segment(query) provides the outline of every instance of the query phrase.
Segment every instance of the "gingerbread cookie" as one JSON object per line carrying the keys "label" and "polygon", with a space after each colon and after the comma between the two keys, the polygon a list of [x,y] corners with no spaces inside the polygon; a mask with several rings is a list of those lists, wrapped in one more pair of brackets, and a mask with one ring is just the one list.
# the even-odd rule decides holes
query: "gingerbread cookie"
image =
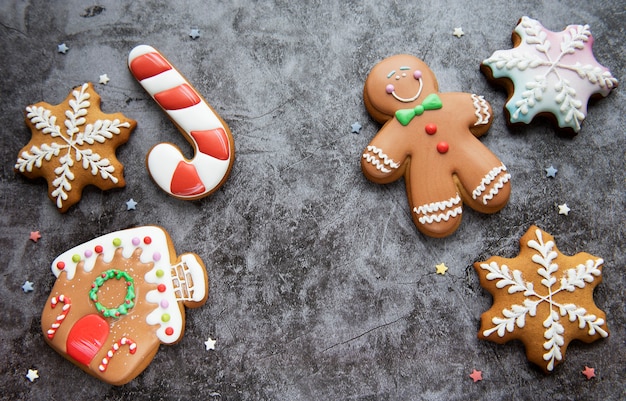
{"label": "gingerbread cookie", "polygon": [[81,199],[83,187],[93,185],[103,190],[124,186],[123,166],[116,158],[115,152],[117,147],[127,142],[130,134],[136,126],[136,122],[120,113],[106,114],[100,110],[100,96],[94,91],[92,83],[86,83],[81,86],[73,89],[64,102],[55,106],[42,102],[26,107],[26,123],[32,131],[31,141],[20,151],[14,169],[31,179],[42,177],[48,181],[48,196],[56,205],[60,212],[65,212]]}
{"label": "gingerbread cookie", "polygon": [[166,113],[193,148],[195,154],[191,160],[185,158],[179,149],[170,143],[160,143],[153,147],[147,155],[146,162],[150,174],[159,187],[172,196],[184,200],[193,200],[207,196],[221,187],[228,177],[234,160],[234,141],[228,126],[204,99],[161,53],[152,47],[145,45],[136,46],[130,53],[128,62],[131,73]]}
{"label": "gingerbread cookie", "polygon": [[606,97],[618,84],[617,79],[613,77],[608,69],[597,62],[592,51],[593,39],[588,25],[570,25],[561,32],[553,32],[546,29],[536,20],[522,16],[512,35],[514,49],[496,51],[481,64],[481,71],[491,80],[504,86],[508,93],[508,100],[504,108],[509,124],[528,124],[537,116],[545,116],[555,121],[562,133],[573,135],[577,134],[587,113],[587,104],[590,97]]}
{"label": "gingerbread cookie", "polygon": [[369,114],[383,126],[364,151],[361,160],[362,171],[369,180],[380,184],[391,183],[404,175],[408,199],[414,223],[421,232],[431,237],[442,237],[452,234],[461,222],[463,203],[482,213],[494,213],[504,207],[508,200],[510,192],[510,176],[504,164],[476,138],[488,131],[491,124],[492,111],[490,105],[482,96],[466,93],[439,93],[435,75],[423,61],[411,55],[398,55],[385,59],[374,66],[366,80],[364,88],[364,101]]}
{"label": "gingerbread cookie", "polygon": [[605,313],[596,306],[593,299],[593,290],[601,281],[603,259],[586,253],[579,253],[573,256],[566,256],[559,252],[551,235],[532,225],[520,241],[520,254],[512,259],[495,256],[483,262],[476,262],[474,266],[480,278],[480,284],[493,295],[493,306],[481,316],[481,327],[477,337],[502,344],[515,339],[524,343],[528,360],[538,365],[547,373],[552,372],[557,365],[563,362],[567,346],[574,338],[589,343],[609,335]]}
{"label": "gingerbread cookie", "polygon": [[51,269],[57,278],[42,313],[41,324],[45,339],[52,348],[87,372],[110,384],[119,385],[129,382],[146,368],[162,344],[173,344],[182,339],[185,325],[185,307],[194,308],[204,304],[208,295],[208,279],[204,264],[196,254],[188,253],[177,256],[170,237],[164,229],[154,226],[144,226],[107,234],[68,250],[54,260]]}

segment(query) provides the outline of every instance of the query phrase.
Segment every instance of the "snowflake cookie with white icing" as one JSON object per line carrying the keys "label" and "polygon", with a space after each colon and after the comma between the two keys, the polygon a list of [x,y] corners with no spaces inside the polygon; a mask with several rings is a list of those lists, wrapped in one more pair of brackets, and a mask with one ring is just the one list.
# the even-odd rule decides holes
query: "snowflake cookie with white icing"
{"label": "snowflake cookie with white icing", "polygon": [[63,253],[52,262],[51,270],[57,278],[42,312],[41,325],[46,342],[59,353],[85,371],[110,384],[121,385],[133,379],[147,367],[162,344],[170,345],[182,340],[185,326],[185,307],[194,308],[204,304],[208,296],[208,278],[204,264],[196,254],[186,253],[177,256],[171,239],[165,230],[156,226],[143,226],[107,234],[77,246]]}
{"label": "snowflake cookie with white icing", "polygon": [[32,179],[42,177],[48,181],[48,195],[60,212],[65,212],[81,199],[83,187],[93,185],[103,190],[124,187],[123,165],[117,160],[115,152],[117,147],[127,142],[136,125],[136,121],[126,118],[122,113],[106,114],[100,110],[100,97],[95,91],[91,83],[86,83],[73,89],[65,101],[57,105],[52,105],[42,102],[26,107],[26,123],[33,133],[30,142],[20,151],[14,169]]}
{"label": "snowflake cookie with white icing", "polygon": [[605,313],[596,306],[593,297],[594,288],[601,282],[603,259],[587,253],[579,253],[573,256],[565,256],[556,248],[554,237],[533,225],[520,240],[521,249],[519,255],[512,259],[494,256],[483,262],[476,262],[474,266],[480,278],[480,284],[493,295],[493,306],[481,316],[481,326],[477,337],[500,344],[513,340],[519,340],[525,345],[527,358],[549,374],[563,361],[568,344],[575,339],[589,343],[609,336]]}
{"label": "snowflake cookie with white icing", "polygon": [[364,175],[370,180],[379,184],[387,184],[404,177],[412,219],[419,231],[431,237],[443,237],[453,234],[460,224],[464,205],[483,213],[495,213],[504,207],[508,201],[511,188],[509,172],[503,163],[477,138],[486,133],[492,123],[492,110],[490,104],[480,95],[458,92],[441,93],[438,89],[438,82],[434,73],[425,62],[411,55],[401,54],[384,59],[373,67],[366,80],[364,87],[364,103],[370,115],[379,122],[384,124],[362,153],[361,166]]}
{"label": "snowflake cookie with white icing", "polygon": [[514,49],[496,51],[487,59],[481,63],[481,71],[491,80],[504,86],[507,90],[509,98],[504,108],[510,124],[528,124],[537,116],[546,116],[555,121],[562,132],[576,135],[580,130],[587,113],[587,103],[591,97],[606,97],[618,84],[617,79],[613,77],[608,69],[597,62],[592,51],[593,40],[589,25],[569,25],[561,32],[550,32],[536,20],[523,16],[512,34]]}

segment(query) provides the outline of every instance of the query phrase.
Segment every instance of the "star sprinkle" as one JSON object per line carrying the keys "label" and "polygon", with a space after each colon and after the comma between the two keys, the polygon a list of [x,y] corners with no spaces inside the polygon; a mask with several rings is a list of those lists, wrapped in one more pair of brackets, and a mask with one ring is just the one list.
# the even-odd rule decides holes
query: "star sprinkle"
{"label": "star sprinkle", "polygon": [[565,203],[561,205],[558,205],[559,212],[558,213],[562,215],[568,215],[571,209],[570,209],[566,203]]}
{"label": "star sprinkle", "polygon": [[556,174],[559,171],[551,165],[551,166],[545,169],[546,173],[546,177],[548,177],[555,178]]}
{"label": "star sprinkle", "polygon": [[584,252],[571,256],[564,255],[557,249],[553,236],[532,225],[520,240],[520,254],[512,259],[495,256],[483,262],[476,262],[474,266],[480,278],[480,283],[493,297],[493,306],[481,316],[481,327],[477,337],[502,344],[515,339],[524,343],[528,359],[548,373],[563,361],[566,348],[573,339],[589,343],[609,336],[605,313],[596,306],[593,299],[594,288],[601,282],[603,259]]}
{"label": "star sprinkle", "polygon": [[205,346],[207,351],[211,350],[215,350],[215,348],[216,340],[214,340],[209,337],[207,341],[204,342]]}
{"label": "star sprinkle", "polygon": [[31,292],[34,290],[33,285],[34,283],[27,280],[23,285],[22,288],[25,293]]}
{"label": "star sprinkle", "polygon": [[39,231],[31,231],[30,234],[29,239],[33,241],[34,242],[38,242],[38,241],[41,237],[41,235]]}
{"label": "star sprinkle", "polygon": [[93,185],[103,190],[125,186],[122,164],[115,158],[115,149],[128,140],[130,134],[136,125],[136,121],[126,118],[122,113],[104,114],[100,109],[100,96],[94,91],[92,83],[86,83],[71,91],[67,98],[61,104],[53,105],[43,102],[26,107],[26,122],[32,133],[31,141],[20,151],[14,168],[30,179],[44,177],[48,182],[48,195],[62,214],[80,200],[83,187],[87,185]]}
{"label": "star sprinkle", "polygon": [[586,116],[588,99],[593,95],[599,94],[605,98],[618,84],[617,79],[613,77],[608,69],[597,62],[592,51],[593,38],[591,34],[589,25],[570,25],[560,32],[549,31],[536,20],[523,16],[513,32],[513,41],[518,44],[512,49],[495,51],[489,59],[482,61],[481,70],[488,76],[496,79],[503,78],[512,81],[508,100],[505,106],[510,123],[530,123],[535,116],[548,113],[554,115],[560,128],[571,130],[575,134],[580,131],[582,122]]}
{"label": "star sprinkle", "polygon": [[128,211],[132,210],[136,210],[136,206],[138,203],[131,198],[131,199],[126,202],[127,209]]}
{"label": "star sprinkle", "polygon": [[445,275],[446,271],[447,273],[448,267],[443,263],[441,263],[436,265],[436,273],[438,274]]}
{"label": "star sprinkle", "polygon": [[464,34],[464,33],[461,27],[456,27],[458,28],[454,28],[453,35],[457,37],[457,38],[461,38]]}
{"label": "star sprinkle", "polygon": [[483,380],[482,373],[483,372],[475,369],[473,369],[472,373],[468,376],[471,378],[472,378],[474,383],[478,382]]}
{"label": "star sprinkle", "polygon": [[110,80],[110,79],[106,73],[99,76],[99,83],[102,84],[106,85]]}
{"label": "star sprinkle", "polygon": [[34,382],[34,380],[39,378],[38,371],[38,370],[33,369],[29,369],[27,374],[25,375],[28,379],[30,382]]}
{"label": "star sprinkle", "polygon": [[356,134],[360,133],[360,131],[362,127],[360,123],[356,122],[351,125],[351,132]]}
{"label": "star sprinkle", "polygon": [[66,54],[69,49],[65,43],[64,43],[57,45],[57,51],[62,54]]}
{"label": "star sprinkle", "polygon": [[196,28],[192,29],[191,30],[189,36],[194,40],[200,37],[200,33],[199,29],[194,29]]}
{"label": "star sprinkle", "polygon": [[587,380],[589,380],[594,377],[595,377],[595,369],[587,366],[585,366],[585,369],[581,372],[585,377],[586,375]]}

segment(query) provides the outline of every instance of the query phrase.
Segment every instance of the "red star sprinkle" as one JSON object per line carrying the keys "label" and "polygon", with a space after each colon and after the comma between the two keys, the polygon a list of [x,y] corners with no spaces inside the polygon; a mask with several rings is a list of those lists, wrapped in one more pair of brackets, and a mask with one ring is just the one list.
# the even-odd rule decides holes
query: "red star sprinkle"
{"label": "red star sprinkle", "polygon": [[589,380],[594,377],[595,377],[595,369],[587,366],[585,366],[585,368],[582,372],[583,375],[586,376],[587,380]]}
{"label": "red star sprinkle", "polygon": [[41,235],[39,231],[31,231],[30,234],[29,239],[33,241],[34,242],[38,242],[38,241],[41,237]]}
{"label": "red star sprinkle", "polygon": [[482,371],[479,371],[475,369],[474,368],[472,372],[469,376],[472,378],[474,383],[478,382],[476,381],[481,381],[483,380],[482,375]]}

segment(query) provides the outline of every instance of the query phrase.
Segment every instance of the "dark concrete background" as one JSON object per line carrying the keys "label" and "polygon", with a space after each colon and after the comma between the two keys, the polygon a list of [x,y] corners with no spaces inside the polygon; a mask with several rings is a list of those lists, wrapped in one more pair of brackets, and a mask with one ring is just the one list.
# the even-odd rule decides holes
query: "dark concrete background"
{"label": "dark concrete background", "polygon": [[[15,1],[0,2],[0,125],[1,179],[0,372],[3,399],[72,399],[377,400],[575,400],[616,400],[625,398],[626,352],[624,221],[625,195],[625,93],[622,87],[592,106],[579,135],[572,139],[559,137],[544,121],[513,130],[506,127],[502,110],[507,95],[482,77],[477,65],[495,50],[511,48],[510,33],[523,14],[539,19],[548,29],[559,31],[569,24],[590,23],[596,58],[625,84],[626,56],[623,1],[446,2],[388,1],[220,2]],[[169,231],[179,252],[194,251],[204,259],[211,279],[209,302],[202,308],[188,312],[185,338],[175,346],[163,346],[150,366],[136,379],[123,387],[111,387],[85,374],[46,345],[40,332],[40,314],[54,280],[49,265],[59,253],[104,233],[143,224],[159,224]],[[441,90],[482,93],[495,109],[495,122],[483,141],[511,170],[513,190],[509,205],[497,215],[481,215],[468,209],[456,234],[441,240],[419,235],[410,218],[403,182],[383,186],[368,182],[359,169],[361,152],[380,127],[368,116],[362,103],[362,87],[369,69],[383,57],[409,52],[425,60],[438,76]],[[591,344],[571,343],[563,365],[548,377],[527,362],[521,343],[498,345],[476,339],[480,314],[490,307],[491,298],[479,285],[471,263],[496,255],[515,257],[519,238],[534,223],[556,237],[557,245],[565,255],[585,251],[604,258],[604,280],[595,293],[596,304],[607,313],[611,337]],[[139,123],[129,142],[117,151],[125,166],[126,188],[105,192],[89,187],[78,205],[62,216],[47,198],[44,181],[30,181],[12,171],[18,152],[31,136],[23,120],[23,107],[39,101],[59,104],[73,86],[94,81],[105,112],[122,112]],[[237,154],[231,177],[220,191],[202,201],[184,202],[169,197],[152,183],[144,165],[145,154],[157,142],[172,141],[190,151],[182,136],[126,69],[127,52],[142,42],[159,48],[227,121],[235,136]],[[588,382],[581,373],[585,365],[595,367],[597,376]],[[475,384],[468,376],[474,368],[483,371],[484,380]],[[25,376],[29,368],[38,369],[40,378],[31,383]],[[435,265],[443,262],[450,268],[445,276],[435,274]],[[546,178],[544,169],[553,164],[559,171],[555,178]],[[34,291],[26,294],[20,289],[25,280],[34,281]],[[557,203],[570,206],[569,216],[558,215]],[[207,337],[217,339],[215,351],[205,351]],[[87,9],[95,4],[105,9],[91,18]],[[134,197],[138,209],[127,212],[125,202]],[[37,244],[27,238],[36,229],[43,235]],[[63,41],[71,48],[64,56],[55,50]],[[96,83],[104,72],[112,79],[106,86]],[[350,133],[354,121],[364,126],[359,134]],[[198,40],[188,37],[192,27],[201,30]],[[460,26],[466,34],[459,39],[451,33]]]}

